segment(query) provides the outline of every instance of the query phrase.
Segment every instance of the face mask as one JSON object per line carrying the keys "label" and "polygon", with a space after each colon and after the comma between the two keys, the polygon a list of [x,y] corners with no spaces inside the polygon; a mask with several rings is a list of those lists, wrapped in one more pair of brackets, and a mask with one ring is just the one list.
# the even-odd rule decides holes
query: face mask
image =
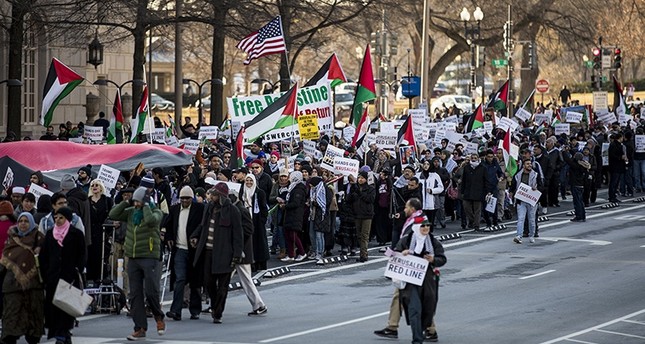
{"label": "face mask", "polygon": [[470,163],[471,167],[475,168],[481,163],[478,161],[471,161]]}

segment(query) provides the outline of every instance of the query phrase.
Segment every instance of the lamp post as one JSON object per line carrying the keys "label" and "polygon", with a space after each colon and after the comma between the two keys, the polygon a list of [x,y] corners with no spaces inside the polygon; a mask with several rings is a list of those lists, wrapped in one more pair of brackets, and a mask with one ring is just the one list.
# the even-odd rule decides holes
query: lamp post
{"label": "lamp post", "polygon": [[[135,86],[142,86],[146,84],[147,83],[143,80],[139,79],[128,80],[121,84],[119,84],[111,80],[107,79],[97,79],[93,84],[93,85],[100,86],[106,86],[110,84],[114,85],[118,90],[119,91],[119,95],[122,96],[122,89],[127,85],[131,83]],[[122,137],[125,136],[121,132]],[[119,140],[117,135],[117,143],[118,141]],[[124,116],[125,118],[125,114],[124,112]]]}
{"label": "lamp post", "polygon": [[95,36],[91,43],[88,46],[88,55],[87,62],[95,66],[95,70],[96,68],[103,63],[103,46],[98,39],[98,31],[99,30],[95,31]]}
{"label": "lamp post", "polygon": [[[271,88],[271,93],[281,84],[281,80],[279,80],[275,82],[273,82],[267,79],[261,78],[256,78],[258,79],[254,79],[250,82],[253,84],[259,84],[268,83]],[[264,92],[264,91],[265,90],[261,91]]]}
{"label": "lamp post", "polygon": [[8,79],[0,81],[0,85],[6,83],[8,87],[17,86],[21,86],[23,85],[21,81],[16,79]]}
{"label": "lamp post", "polygon": [[471,97],[472,110],[474,113],[475,107],[475,88],[476,84],[475,73],[475,51],[476,45],[474,41],[480,39],[480,24],[484,16],[483,12],[480,7],[476,7],[473,16],[476,23],[470,25],[469,23],[471,16],[467,8],[464,7],[460,14],[460,19],[464,22],[465,36],[470,49],[471,58],[470,69],[470,77],[471,79],[469,89]]}
{"label": "lamp post", "polygon": [[[225,83],[219,79],[212,79],[206,80],[201,83],[197,82],[198,81],[191,79],[185,78],[181,81],[185,85],[189,85],[191,82],[197,85],[198,89],[198,114],[199,118],[198,119],[198,123],[202,123],[203,117],[202,93],[203,87],[208,83],[212,83],[219,84],[223,85]],[[181,126],[180,119],[176,119],[176,125]],[[213,100],[211,97],[211,104]]]}

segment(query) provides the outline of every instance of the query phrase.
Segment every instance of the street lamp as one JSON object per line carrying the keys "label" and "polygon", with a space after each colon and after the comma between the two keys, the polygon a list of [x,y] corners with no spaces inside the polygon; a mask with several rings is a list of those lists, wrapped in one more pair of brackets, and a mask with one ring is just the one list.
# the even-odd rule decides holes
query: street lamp
{"label": "street lamp", "polygon": [[88,57],[87,62],[95,66],[95,70],[96,68],[103,63],[103,46],[98,39],[98,33],[99,32],[95,31],[95,36],[91,43],[88,46]]}
{"label": "street lamp", "polygon": [[[185,85],[189,85],[191,82],[197,85],[198,89],[198,117],[199,115],[198,123],[202,123],[203,117],[202,94],[202,90],[204,86],[208,83],[212,83],[224,85],[223,81],[219,79],[212,79],[206,80],[200,83],[192,79],[183,78],[182,83]],[[179,122],[178,125],[182,125]],[[211,98],[211,103],[213,100]]]}
{"label": "street lamp", "polygon": [[281,80],[279,80],[275,82],[273,82],[267,79],[261,78],[256,78],[251,81],[252,84],[258,84],[258,85],[266,83],[271,87],[271,93],[277,88],[280,83],[281,85]]}
{"label": "street lamp", "polygon": [[97,79],[93,84],[93,85],[102,86],[107,86],[107,84],[112,84],[119,90],[120,94],[124,86],[130,83],[131,83],[135,86],[142,86],[146,84],[146,82],[140,79],[129,80],[119,85],[119,84],[111,80],[107,79]]}
{"label": "street lamp", "polygon": [[23,85],[21,81],[16,79],[6,79],[8,80],[4,80],[0,81],[0,85],[6,83],[8,87],[17,86],[21,86]]}
{"label": "street lamp", "polygon": [[471,15],[467,8],[464,7],[460,13],[460,19],[464,22],[465,34],[466,39],[469,46],[471,55],[470,72],[471,81],[470,82],[469,89],[471,96],[472,111],[474,112],[475,108],[475,86],[476,82],[475,77],[475,50],[476,46],[474,41],[480,39],[480,24],[484,16],[483,12],[480,7],[476,7],[473,16],[476,23],[468,25],[471,17]]}

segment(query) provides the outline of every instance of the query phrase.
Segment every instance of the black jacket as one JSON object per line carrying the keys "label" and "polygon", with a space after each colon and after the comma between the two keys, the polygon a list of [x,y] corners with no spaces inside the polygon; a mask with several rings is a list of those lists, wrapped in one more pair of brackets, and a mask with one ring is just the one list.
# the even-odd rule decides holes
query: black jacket
{"label": "black jacket", "polygon": [[470,164],[466,165],[463,169],[462,180],[460,184],[460,190],[463,200],[478,201],[483,201],[486,194],[486,186],[488,183],[488,179],[485,167],[480,163],[474,170]]}
{"label": "black jacket", "polygon": [[288,194],[284,210],[284,221],[283,226],[285,230],[296,231],[300,232],[303,228],[303,223],[305,208],[306,207],[305,203],[307,198],[305,184],[300,183],[291,190],[290,194]]}
{"label": "black jacket", "polygon": [[87,246],[91,245],[92,241],[91,225],[90,202],[88,196],[79,186],[75,188],[70,190],[66,193],[69,208],[73,210],[81,219],[85,228],[85,241]]}
{"label": "black jacket", "polygon": [[565,162],[569,165],[570,169],[568,174],[569,176],[569,184],[574,187],[583,187],[585,183],[586,176],[588,175],[584,167],[579,164],[578,162],[571,158],[569,152],[563,152],[562,156]]}
{"label": "black jacket", "polygon": [[376,192],[374,186],[366,184],[360,185],[358,183],[352,185],[348,197],[348,202],[353,203],[354,217],[356,219],[372,219],[374,215],[374,204],[376,196]]}
{"label": "black jacket", "polygon": [[621,173],[625,172],[626,168],[626,164],[622,157],[624,154],[623,145],[619,142],[614,140],[610,143],[608,152],[609,164],[609,172]]}

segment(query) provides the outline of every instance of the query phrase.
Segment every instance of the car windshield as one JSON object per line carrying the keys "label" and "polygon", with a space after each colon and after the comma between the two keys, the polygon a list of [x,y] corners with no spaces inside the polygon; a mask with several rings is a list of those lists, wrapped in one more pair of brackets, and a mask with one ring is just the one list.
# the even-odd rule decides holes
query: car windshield
{"label": "car windshield", "polygon": [[455,100],[458,103],[463,104],[467,104],[471,102],[471,99],[466,97],[456,97]]}
{"label": "car windshield", "polygon": [[335,94],[335,101],[340,102],[346,102],[353,101],[353,95],[349,93],[339,93]]}
{"label": "car windshield", "polygon": [[151,100],[154,102],[164,102],[165,100],[165,99],[155,94],[152,94],[151,96]]}

